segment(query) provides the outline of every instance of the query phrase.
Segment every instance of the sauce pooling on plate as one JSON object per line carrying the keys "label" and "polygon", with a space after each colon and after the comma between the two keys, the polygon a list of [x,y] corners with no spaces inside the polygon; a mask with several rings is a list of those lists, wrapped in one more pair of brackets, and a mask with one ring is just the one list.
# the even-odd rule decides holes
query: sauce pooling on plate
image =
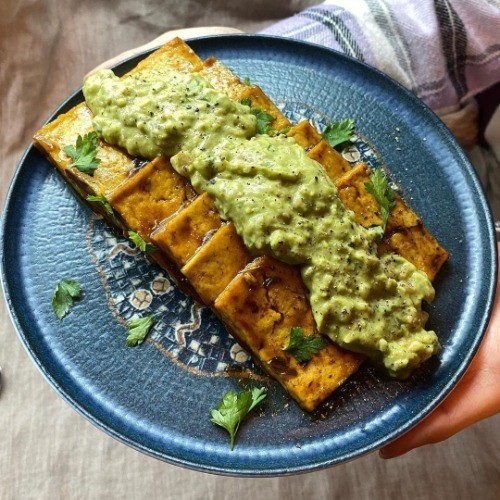
{"label": "sauce pooling on plate", "polygon": [[94,114],[94,128],[107,142],[121,146],[131,154],[151,159],[162,154],[171,156],[172,167],[187,177],[198,192],[208,192],[213,198],[222,217],[232,221],[247,247],[256,255],[265,254],[300,267],[318,330],[345,348],[368,355],[376,363],[384,366],[391,375],[403,378],[440,349],[436,333],[425,330],[427,315],[422,309],[422,302],[434,299],[434,290],[427,276],[404,258],[396,255],[377,256],[376,232],[357,223],[353,212],[345,208],[337,195],[337,189],[320,164],[308,157],[306,153],[293,139],[282,136],[256,135],[256,120],[249,107],[231,100],[197,75],[172,71],[144,71],[119,79],[109,70],[102,70],[87,78],[83,90],[88,105]]}

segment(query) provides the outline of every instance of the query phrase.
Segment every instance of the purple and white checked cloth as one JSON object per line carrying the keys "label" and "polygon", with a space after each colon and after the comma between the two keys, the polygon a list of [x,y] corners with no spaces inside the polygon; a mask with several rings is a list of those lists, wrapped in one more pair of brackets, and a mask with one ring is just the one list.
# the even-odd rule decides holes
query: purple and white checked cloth
{"label": "purple and white checked cloth", "polygon": [[329,0],[269,27],[263,33],[288,37],[308,41],[332,48],[376,67],[401,83],[411,90],[433,109],[450,108],[500,81],[500,2],[493,0]]}

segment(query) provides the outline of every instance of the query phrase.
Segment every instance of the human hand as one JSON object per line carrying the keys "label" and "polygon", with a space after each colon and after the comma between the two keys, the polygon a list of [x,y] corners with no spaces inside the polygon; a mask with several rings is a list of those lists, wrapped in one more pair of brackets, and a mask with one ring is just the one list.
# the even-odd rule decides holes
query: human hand
{"label": "human hand", "polygon": [[379,454],[383,458],[391,458],[399,456],[413,449],[424,445],[443,441],[476,422],[500,412],[500,284],[497,284],[496,296],[489,325],[482,343],[468,370],[462,379],[448,397],[423,421],[407,433],[381,449]]}

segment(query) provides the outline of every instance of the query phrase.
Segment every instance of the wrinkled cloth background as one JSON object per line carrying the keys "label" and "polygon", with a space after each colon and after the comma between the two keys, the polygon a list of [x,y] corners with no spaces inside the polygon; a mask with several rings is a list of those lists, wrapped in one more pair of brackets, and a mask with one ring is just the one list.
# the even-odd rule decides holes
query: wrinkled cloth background
{"label": "wrinkled cloth background", "polygon": [[[332,469],[293,477],[262,479],[225,478],[181,469],[145,456],[121,444],[97,429],[71,409],[47,384],[31,362],[17,339],[3,298],[0,303],[0,364],[3,368],[0,402],[0,499],[149,499],[170,498],[191,499],[254,499],[345,498],[444,499],[497,498],[500,490],[500,416],[475,425],[444,443],[416,450],[398,459],[383,461],[374,454]],[[194,26],[229,26],[253,32],[318,2],[307,0],[208,1],[125,0],[120,2],[101,0],[76,1],[2,0],[0,6],[0,201],[2,205],[15,167],[33,134],[62,100],[81,84],[82,76],[101,62],[121,52],[143,44],[168,30]]]}

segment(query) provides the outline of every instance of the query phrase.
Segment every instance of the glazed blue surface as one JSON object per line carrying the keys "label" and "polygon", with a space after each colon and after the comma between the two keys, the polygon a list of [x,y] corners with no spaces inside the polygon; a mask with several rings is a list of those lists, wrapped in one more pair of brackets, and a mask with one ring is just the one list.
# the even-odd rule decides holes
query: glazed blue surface
{"label": "glazed blue surface", "polygon": [[[201,57],[216,56],[240,75],[259,85],[295,121],[304,115],[321,125],[328,119],[355,118],[359,134],[369,138],[409,202],[441,244],[450,251],[450,258],[436,280],[436,299],[430,308],[429,327],[437,331],[444,351],[404,383],[388,379],[366,365],[352,377],[315,414],[304,414],[275,382],[261,381],[262,374],[238,348],[209,310],[198,308],[173,285],[164,271],[148,263],[126,240],[118,238],[79,201],[43,155],[30,146],[19,165],[6,202],[2,224],[2,279],[7,302],[20,339],[45,377],[70,404],[100,428],[129,445],[165,461],[201,470],[240,475],[273,475],[308,471],[349,460],[382,446],[416,424],[440,402],[462,376],[482,338],[492,306],[496,277],[496,244],[490,213],[477,177],[454,138],[434,114],[414,96],[381,73],[333,51],[295,41],[259,36],[218,36],[188,42]],[[238,380],[228,376],[227,368],[245,369],[259,384],[266,383],[270,388],[268,401],[242,425],[234,452],[230,452],[226,432],[210,423],[209,411],[227,390],[238,387]],[[63,321],[58,321],[51,309],[52,290],[60,279],[73,277],[81,281],[85,294]],[[125,347],[125,323],[136,311],[158,312],[158,319],[149,341],[134,349]],[[64,112],[83,99],[78,91],[54,115]],[[137,63],[141,55],[119,65],[115,70],[122,74]],[[370,154],[361,141],[355,145],[363,158]]]}

